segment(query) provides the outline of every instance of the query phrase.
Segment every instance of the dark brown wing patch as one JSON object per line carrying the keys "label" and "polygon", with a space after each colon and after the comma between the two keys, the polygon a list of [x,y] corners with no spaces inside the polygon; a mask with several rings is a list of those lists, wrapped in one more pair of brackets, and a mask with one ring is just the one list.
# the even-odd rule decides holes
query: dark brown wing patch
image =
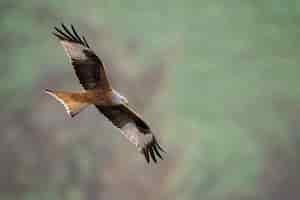
{"label": "dark brown wing patch", "polygon": [[[131,143],[135,144],[144,155],[147,162],[150,163],[150,158],[156,163],[158,158],[163,159],[160,152],[166,152],[162,148],[158,143],[155,137],[151,131],[149,127],[137,114],[132,111],[125,105],[118,106],[96,106],[101,113],[108,119],[117,127],[121,129],[122,133]],[[134,125],[133,127],[129,127],[128,125]]]}
{"label": "dark brown wing patch", "polygon": [[90,48],[89,45],[84,36],[80,37],[80,36],[76,31],[73,25],[71,25],[71,30],[67,28],[64,24],[61,24],[61,29],[54,26],[55,32],[52,33],[60,39],[63,46],[66,52],[70,58],[72,65],[74,66],[75,72],[80,82],[86,90],[100,88],[105,89],[110,89],[110,84],[106,74],[103,62],[102,62]]}
{"label": "dark brown wing patch", "polygon": [[122,105],[118,105],[120,106],[110,106],[97,107],[107,118],[111,120],[113,124],[119,128],[121,128],[126,125],[129,121],[133,121],[137,126],[142,133],[146,134],[150,132],[150,127],[139,117],[128,110],[126,106]]}
{"label": "dark brown wing patch", "polygon": [[100,70],[101,68],[97,66],[101,63],[101,62],[96,55],[92,52],[87,50],[83,50],[83,53],[86,55],[87,59],[85,60],[77,59],[73,58],[72,57],[71,62],[74,67],[75,72],[79,80],[81,85],[86,89],[94,89],[101,85],[101,79],[100,74],[101,74]]}

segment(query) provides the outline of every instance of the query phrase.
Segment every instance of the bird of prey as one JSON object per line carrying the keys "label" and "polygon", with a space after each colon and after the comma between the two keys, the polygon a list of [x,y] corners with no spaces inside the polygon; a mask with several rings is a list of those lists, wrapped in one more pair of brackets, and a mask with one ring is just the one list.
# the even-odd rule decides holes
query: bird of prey
{"label": "bird of prey", "polygon": [[55,31],[53,33],[60,41],[73,66],[80,83],[85,90],[81,92],[75,92],[55,91],[47,89],[44,91],[63,104],[68,114],[73,117],[89,105],[94,105],[114,126],[118,128],[123,135],[133,144],[137,147],[138,151],[144,154],[147,163],[149,163],[151,159],[156,163],[158,158],[162,159],[161,152],[165,152],[158,142],[150,128],[144,120],[134,111],[129,107],[127,99],[114,89],[112,87],[109,79],[106,73],[104,64],[101,60],[90,47],[84,36],[80,36],[76,31],[72,24],[69,29],[63,24],[61,24],[61,28],[54,27]]}

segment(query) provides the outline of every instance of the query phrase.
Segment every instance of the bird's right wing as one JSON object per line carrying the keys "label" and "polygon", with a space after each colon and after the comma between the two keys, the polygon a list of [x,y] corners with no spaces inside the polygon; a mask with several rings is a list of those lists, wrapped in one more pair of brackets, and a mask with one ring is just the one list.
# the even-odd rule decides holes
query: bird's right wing
{"label": "bird's right wing", "polygon": [[79,80],[82,85],[86,90],[96,89],[111,90],[110,82],[106,74],[104,65],[103,63],[90,48],[84,36],[81,38],[72,25],[71,26],[71,32],[63,23],[61,29],[55,27],[55,32],[52,33],[59,39],[67,54],[73,66],[74,66],[75,72]]}
{"label": "bird's right wing", "polygon": [[147,124],[141,119],[141,117],[127,106],[125,105],[117,105],[119,106],[113,105],[115,106],[96,106],[101,113],[115,125],[128,140],[137,147],[140,152],[143,153],[148,163],[150,162],[150,157],[156,164],[158,158],[162,159],[161,152],[165,152],[158,143],[154,135]]}

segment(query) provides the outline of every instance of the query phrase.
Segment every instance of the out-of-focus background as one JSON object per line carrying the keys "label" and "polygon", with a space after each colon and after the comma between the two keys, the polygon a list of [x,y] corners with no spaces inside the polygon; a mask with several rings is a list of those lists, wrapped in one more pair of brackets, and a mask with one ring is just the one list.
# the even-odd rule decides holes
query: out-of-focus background
{"label": "out-of-focus background", "polygon": [[[300,158],[300,55],[300,2],[296,0],[261,0],[245,1],[189,0],[143,1],[121,0],[117,1],[101,0],[73,1],[1,0],[0,5],[0,111],[0,198],[10,200],[51,200],[55,199],[74,200],[157,199],[254,200],[294,200],[300,198]],[[43,92],[44,88],[71,90],[79,90],[80,86],[61,46],[51,33],[54,27],[61,23],[74,24],[80,33],[85,35],[91,46],[104,61],[114,87],[127,96],[132,106],[150,123],[160,142],[166,149],[165,160],[148,166],[144,159],[97,110],[91,107],[73,119],[69,118],[61,105]]]}

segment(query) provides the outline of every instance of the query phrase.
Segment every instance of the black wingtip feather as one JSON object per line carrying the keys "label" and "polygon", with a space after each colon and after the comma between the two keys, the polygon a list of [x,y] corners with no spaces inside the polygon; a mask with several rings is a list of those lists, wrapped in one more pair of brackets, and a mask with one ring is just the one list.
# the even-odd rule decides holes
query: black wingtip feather
{"label": "black wingtip feather", "polygon": [[158,157],[162,160],[163,160],[163,158],[160,153],[158,149],[157,150],[157,145],[154,145],[153,148]]}
{"label": "black wingtip feather", "polygon": [[72,41],[72,38],[59,29],[60,28],[55,27],[54,28],[57,32],[57,34],[60,34],[63,39],[64,37],[64,40]]}
{"label": "black wingtip feather", "polygon": [[166,153],[166,151],[157,143],[156,143],[158,148],[163,152]]}
{"label": "black wingtip feather", "polygon": [[157,138],[152,139],[155,141],[153,141],[155,145],[156,146],[157,146],[159,150],[160,150],[165,153],[167,152],[159,145],[159,144],[156,139]]}
{"label": "black wingtip feather", "polygon": [[61,40],[64,40],[64,38],[60,35],[54,32],[52,32],[52,34]]}
{"label": "black wingtip feather", "polygon": [[155,162],[153,163],[157,163],[157,157],[161,159],[162,161],[163,159],[163,158],[160,152],[160,151],[165,153],[167,152],[163,149],[161,147],[157,142],[154,136],[153,139],[143,150],[143,153],[146,159],[147,163],[150,163],[150,158]]}
{"label": "black wingtip feather", "polygon": [[55,26],[54,28],[55,32],[52,33],[61,40],[64,40],[80,44],[88,48],[90,48],[85,38],[80,36],[75,29],[73,25],[70,26],[72,31],[72,32],[68,29],[64,23],[61,23],[61,29]]}
{"label": "black wingtip feather", "polygon": [[151,157],[156,164],[157,162],[155,155],[153,151],[153,148],[150,148],[149,150]]}
{"label": "black wingtip feather", "polygon": [[73,33],[77,40],[82,41],[80,42],[84,43],[76,31],[73,25],[71,23],[71,28],[73,32]]}
{"label": "black wingtip feather", "polygon": [[65,32],[75,41],[78,40],[76,38],[68,29],[62,22],[61,25]]}
{"label": "black wingtip feather", "polygon": [[88,43],[85,37],[83,35],[82,37],[84,42],[87,47],[90,48]]}
{"label": "black wingtip feather", "polygon": [[150,161],[149,154],[148,150],[144,149],[143,148],[143,152],[147,162],[148,164]]}

